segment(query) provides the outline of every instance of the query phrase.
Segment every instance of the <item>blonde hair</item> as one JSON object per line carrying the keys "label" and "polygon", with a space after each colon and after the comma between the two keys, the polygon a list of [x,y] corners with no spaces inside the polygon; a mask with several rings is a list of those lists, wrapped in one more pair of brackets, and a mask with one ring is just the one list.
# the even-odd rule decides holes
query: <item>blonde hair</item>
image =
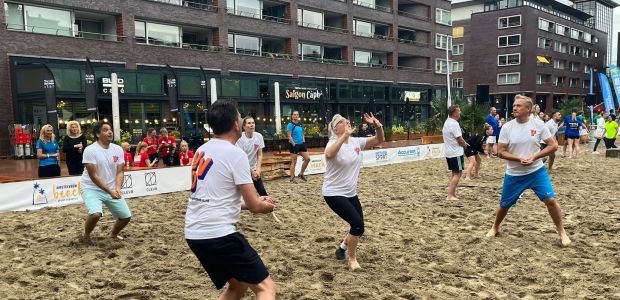
{"label": "blonde hair", "polygon": [[69,121],[66,123],[67,129],[67,130],[70,134],[70,127],[73,125],[77,125],[78,131],[77,135],[81,135],[81,127],[78,121],[72,120],[74,121]]}
{"label": "blonde hair", "polygon": [[181,149],[183,145],[184,145],[188,146],[188,150],[189,152],[189,147],[188,143],[184,140],[183,139],[180,143],[179,148]]}
{"label": "blonde hair", "polygon": [[47,142],[45,135],[45,132],[48,128],[52,129],[52,136],[50,140],[49,140],[50,142],[55,140],[55,135],[53,132],[53,126],[49,124],[45,124],[47,125],[42,126],[40,132],[40,137],[39,137],[43,142]]}
{"label": "blonde hair", "polygon": [[137,144],[136,149],[135,156],[141,155],[140,154],[142,149],[148,146],[147,142],[141,141]]}
{"label": "blonde hair", "polygon": [[330,122],[328,126],[328,133],[329,139],[334,139],[336,138],[334,133],[333,131],[336,125],[343,119],[345,119],[344,117],[339,114],[335,114]]}
{"label": "blonde hair", "polygon": [[516,96],[515,94],[514,100],[521,99],[525,100],[527,106],[529,107],[530,111],[532,111],[534,104],[531,98],[530,97],[519,94],[517,94]]}

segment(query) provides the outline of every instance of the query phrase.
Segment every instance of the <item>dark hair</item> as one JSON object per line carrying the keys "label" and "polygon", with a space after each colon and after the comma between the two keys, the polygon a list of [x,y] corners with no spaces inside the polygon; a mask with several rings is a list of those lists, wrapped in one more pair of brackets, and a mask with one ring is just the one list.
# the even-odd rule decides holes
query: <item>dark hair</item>
{"label": "dark hair", "polygon": [[454,112],[458,109],[459,109],[459,106],[457,105],[453,105],[448,108],[448,116],[452,116]]}
{"label": "dark hair", "polygon": [[608,116],[612,118],[612,121],[615,121],[616,117],[614,114],[611,114]]}
{"label": "dark hair", "polygon": [[207,122],[213,131],[217,135],[226,133],[232,130],[234,124],[239,118],[238,106],[237,106],[236,102],[228,100],[217,100],[209,109],[207,115]]}
{"label": "dark hair", "polygon": [[554,110],[550,116],[553,117],[556,113],[560,113],[560,114],[562,113],[558,110],[555,110],[555,112]]}
{"label": "dark hair", "polygon": [[148,128],[147,133],[148,136],[151,132],[155,131],[156,133],[156,129],[152,127],[150,128]]}
{"label": "dark hair", "polygon": [[111,127],[109,128],[112,128],[112,125],[108,122],[103,121],[99,121],[95,123],[94,124],[92,128],[93,134],[95,141],[99,140],[98,139],[97,134],[100,134],[102,129],[103,125],[107,125]]}

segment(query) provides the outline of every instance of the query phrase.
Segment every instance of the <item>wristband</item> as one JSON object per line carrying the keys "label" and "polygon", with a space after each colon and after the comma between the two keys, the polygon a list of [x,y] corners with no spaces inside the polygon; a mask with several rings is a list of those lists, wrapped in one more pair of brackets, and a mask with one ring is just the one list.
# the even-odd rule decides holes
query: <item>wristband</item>
{"label": "wristband", "polygon": [[47,154],[47,158],[51,157],[49,156],[51,155]]}

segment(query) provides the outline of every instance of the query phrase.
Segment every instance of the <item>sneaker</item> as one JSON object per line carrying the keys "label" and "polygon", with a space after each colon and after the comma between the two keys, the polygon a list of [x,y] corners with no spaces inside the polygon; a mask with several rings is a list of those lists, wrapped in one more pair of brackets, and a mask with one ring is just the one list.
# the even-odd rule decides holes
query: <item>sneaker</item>
{"label": "sneaker", "polygon": [[591,153],[594,154],[598,154],[596,155],[601,154],[597,151],[594,151],[594,152]]}
{"label": "sneaker", "polygon": [[346,251],[343,249],[339,247],[337,247],[337,249],[335,253],[336,255],[337,260],[345,260],[346,256]]}
{"label": "sneaker", "polygon": [[307,182],[307,178],[302,174],[301,173],[298,177],[302,180],[306,182]]}

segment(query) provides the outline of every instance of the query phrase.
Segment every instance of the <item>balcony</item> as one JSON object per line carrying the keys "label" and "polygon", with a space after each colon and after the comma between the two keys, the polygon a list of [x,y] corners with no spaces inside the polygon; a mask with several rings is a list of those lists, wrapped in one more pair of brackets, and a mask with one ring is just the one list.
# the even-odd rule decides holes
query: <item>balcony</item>
{"label": "balcony", "polygon": [[399,53],[398,58],[398,69],[411,72],[432,72],[431,65],[431,61],[430,57],[426,57],[422,56],[405,54]]}
{"label": "balcony", "polygon": [[228,40],[228,52],[242,55],[266,57],[272,59],[279,59],[290,60],[292,56],[288,53],[286,53],[286,39],[271,37],[264,37],[250,36],[234,33],[229,33]]}
{"label": "balcony", "polygon": [[398,14],[402,16],[414,19],[430,22],[431,20],[431,10],[430,6],[418,3],[410,2],[398,3]]}
{"label": "balcony", "polygon": [[180,6],[196,9],[209,11],[216,12],[218,11],[218,6],[214,4],[212,0],[194,0],[190,1],[180,0],[150,0],[150,1],[163,3]]}
{"label": "balcony", "polygon": [[391,4],[391,0],[352,0],[352,4],[372,9],[390,13],[392,12]]}
{"label": "balcony", "polygon": [[298,45],[298,55],[300,61],[316,62],[325,64],[346,65],[349,63],[345,58],[347,51],[347,47],[342,46],[328,45],[319,45],[303,42]]}
{"label": "balcony", "polygon": [[218,46],[213,44],[214,37],[217,33],[217,29],[206,29],[195,27],[182,27],[182,32],[181,48],[212,52],[218,52],[222,49]]}
{"label": "balcony", "polygon": [[140,20],[135,20],[135,37],[136,43],[157,46],[176,48],[189,49],[212,52],[220,52],[220,46],[214,44],[215,38],[219,29],[209,28],[204,28],[189,26],[182,26],[167,24],[154,23]]}
{"label": "balcony", "polygon": [[246,17],[264,20],[277,23],[290,24],[291,19],[287,17],[286,10],[287,12],[289,4],[273,1],[250,1],[246,4],[254,4],[251,6],[247,6],[241,5],[232,0],[227,2],[227,13],[229,14]]}
{"label": "balcony", "polygon": [[354,30],[353,35],[375,39],[392,40],[390,26],[391,25],[387,25],[379,23],[370,22],[363,20],[357,19],[353,19],[353,24]]}
{"label": "balcony", "polygon": [[324,12],[314,11],[303,8],[298,8],[298,25],[303,27],[332,32],[341,33],[349,33],[345,26],[346,15],[341,14],[332,12]]}
{"label": "balcony", "polygon": [[387,63],[387,53],[379,52],[373,52],[365,50],[354,50],[354,65],[358,67],[376,68],[391,69],[394,67]]}
{"label": "balcony", "polygon": [[430,47],[430,32],[424,31],[405,28],[398,28],[398,37],[397,39],[399,43],[408,44],[413,44],[419,46],[426,47]]}

